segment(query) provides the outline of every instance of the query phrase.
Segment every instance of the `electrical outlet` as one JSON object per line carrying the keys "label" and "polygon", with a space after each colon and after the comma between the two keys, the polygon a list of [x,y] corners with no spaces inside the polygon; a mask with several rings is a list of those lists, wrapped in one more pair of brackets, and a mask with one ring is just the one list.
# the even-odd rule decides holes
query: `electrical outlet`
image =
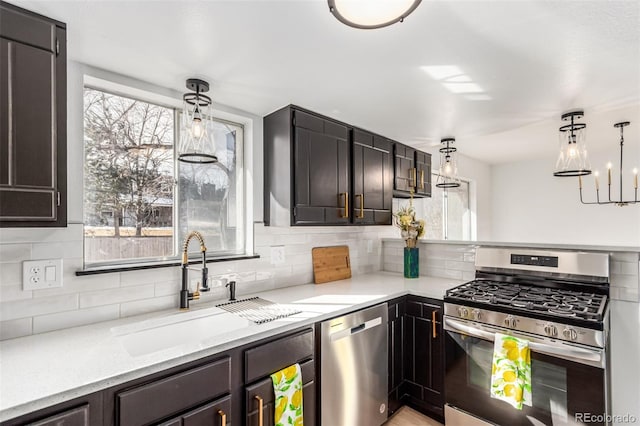
{"label": "electrical outlet", "polygon": [[50,259],[46,260],[23,261],[23,291],[62,287],[63,285],[63,278],[62,259]]}
{"label": "electrical outlet", "polygon": [[285,263],[285,247],[283,246],[271,246],[270,256],[271,264],[272,265],[280,265]]}
{"label": "electrical outlet", "polygon": [[373,249],[373,241],[371,240],[367,240],[367,247],[366,249],[368,254],[372,253]]}

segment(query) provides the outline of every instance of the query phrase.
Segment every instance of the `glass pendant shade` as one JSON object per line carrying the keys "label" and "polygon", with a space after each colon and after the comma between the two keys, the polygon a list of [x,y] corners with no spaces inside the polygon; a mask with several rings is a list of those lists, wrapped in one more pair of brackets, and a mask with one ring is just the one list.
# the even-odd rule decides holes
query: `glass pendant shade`
{"label": "glass pendant shade", "polygon": [[183,111],[181,115],[181,135],[178,153],[178,160],[184,162],[198,164],[214,163],[218,161],[215,152],[215,142],[213,138],[213,134],[210,129],[211,123],[211,98],[201,93],[209,90],[209,85],[205,81],[196,79],[189,79],[187,82],[187,88],[195,91],[195,93],[186,93],[183,97]]}
{"label": "glass pendant shade", "polygon": [[457,163],[457,159],[455,154],[457,150],[456,148],[451,146],[456,140],[452,138],[441,139],[441,143],[445,145],[440,150],[440,165],[438,171],[438,175],[436,183],[436,187],[441,188],[455,188],[460,187],[460,181],[458,177]]}
{"label": "glass pendant shade", "polygon": [[564,114],[561,118],[565,121],[571,120],[570,124],[560,127],[559,132],[559,153],[555,167],[554,176],[566,177],[577,176],[582,176],[591,174],[591,167],[586,146],[586,124],[580,123],[575,123],[575,119],[580,119],[584,115],[581,111]]}
{"label": "glass pendant shade", "polygon": [[372,29],[384,27],[402,21],[417,8],[422,0],[328,0],[329,9],[336,18],[343,23],[352,27],[363,29]]}

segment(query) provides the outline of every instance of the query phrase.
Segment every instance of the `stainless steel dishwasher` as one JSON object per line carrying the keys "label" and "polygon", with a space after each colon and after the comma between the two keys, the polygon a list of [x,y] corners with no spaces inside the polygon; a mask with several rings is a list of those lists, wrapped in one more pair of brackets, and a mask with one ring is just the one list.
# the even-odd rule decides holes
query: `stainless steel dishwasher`
{"label": "stainless steel dishwasher", "polygon": [[388,386],[388,307],[386,303],[338,318],[325,321],[321,325],[321,426],[378,426],[387,420]]}

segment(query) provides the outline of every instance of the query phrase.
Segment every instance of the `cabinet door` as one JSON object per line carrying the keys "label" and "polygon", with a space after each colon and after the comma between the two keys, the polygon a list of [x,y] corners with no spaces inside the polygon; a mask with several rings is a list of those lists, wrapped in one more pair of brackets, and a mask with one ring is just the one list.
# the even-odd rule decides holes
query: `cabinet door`
{"label": "cabinet door", "polygon": [[404,332],[405,340],[405,364],[404,375],[406,392],[409,398],[408,402],[422,411],[429,412],[437,416],[443,416],[444,397],[443,393],[444,371],[444,353],[441,318],[442,314],[442,305],[441,301],[410,296],[407,300]]}
{"label": "cabinet door", "polygon": [[[273,389],[273,384],[271,378],[267,377],[252,384],[246,387],[246,406],[245,410],[246,416],[246,426],[273,426],[275,422],[274,416],[275,406],[275,395]],[[303,421],[305,426],[315,426],[316,414],[315,405],[316,401],[315,390],[315,365],[313,359],[301,364],[303,387]]]}
{"label": "cabinet door", "polygon": [[429,381],[424,392],[424,397],[426,401],[436,405],[441,405],[445,402],[443,393],[444,387],[444,343],[442,325],[442,305],[430,302],[423,304],[423,313],[429,323],[429,329],[428,333],[430,361],[429,372]]}
{"label": "cabinet door", "polygon": [[[116,425],[139,426],[148,425],[170,416],[175,416],[187,410],[231,392],[231,360],[229,356],[218,360],[174,374],[168,377],[118,392],[115,397],[117,418]],[[144,406],[144,410],[139,409]]]}
{"label": "cabinet door", "polygon": [[352,208],[353,222],[357,224],[372,224],[387,225],[391,224],[392,182],[391,142],[383,137],[360,130],[356,128],[353,132],[353,196]]}
{"label": "cabinet door", "polygon": [[294,224],[305,224],[309,225],[326,224],[340,225],[349,223],[349,206],[350,164],[348,130],[345,126],[296,110],[294,114],[294,145],[293,149],[294,203]]}
{"label": "cabinet door", "polygon": [[431,197],[431,154],[425,153],[420,151],[416,151],[416,175],[417,179],[416,194],[424,196]]}
{"label": "cabinet door", "polygon": [[409,147],[405,145],[396,142],[394,145],[394,190],[398,192],[403,192],[407,194],[411,191],[415,192],[416,182],[415,153],[415,149]]}
{"label": "cabinet door", "polygon": [[66,185],[66,131],[66,78],[65,31],[46,19],[34,16],[20,9],[2,3],[2,26],[0,32],[0,130],[0,226],[7,226],[47,226],[66,226],[66,217],[61,191]]}
{"label": "cabinet door", "polygon": [[90,426],[89,405],[85,405],[80,407],[60,413],[58,414],[29,424],[29,426]]}
{"label": "cabinet door", "polygon": [[388,316],[389,320],[388,325],[389,329],[388,338],[388,370],[389,374],[388,381],[389,398],[388,403],[389,408],[388,411],[389,417],[403,405],[401,399],[403,394],[401,387],[403,380],[403,359],[404,355],[403,338],[404,304],[404,298],[398,300],[389,302]]}

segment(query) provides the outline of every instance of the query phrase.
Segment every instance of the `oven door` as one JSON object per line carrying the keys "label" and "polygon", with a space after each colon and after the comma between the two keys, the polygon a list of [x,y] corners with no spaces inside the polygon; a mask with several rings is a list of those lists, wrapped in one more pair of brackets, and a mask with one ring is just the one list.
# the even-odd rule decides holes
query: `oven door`
{"label": "oven door", "polygon": [[[446,366],[445,383],[445,398],[448,406],[469,413],[490,423],[507,426],[516,425],[556,425],[605,424],[607,410],[605,368],[605,350],[592,348],[515,332],[491,326],[444,317]],[[490,384],[495,332],[508,334],[528,340],[531,352],[532,406],[524,406],[522,410],[517,410],[508,403],[490,397]]]}

